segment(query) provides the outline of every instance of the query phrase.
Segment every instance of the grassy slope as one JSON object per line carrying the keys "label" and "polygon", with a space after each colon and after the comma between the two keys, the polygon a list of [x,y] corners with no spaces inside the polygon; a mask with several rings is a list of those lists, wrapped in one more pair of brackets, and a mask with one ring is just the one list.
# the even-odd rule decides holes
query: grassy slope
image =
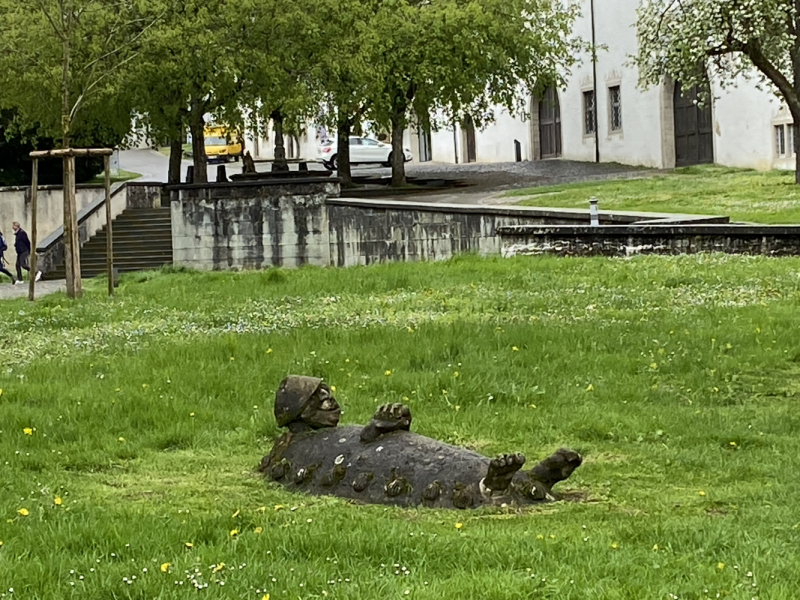
{"label": "grassy slope", "polygon": [[713,166],[678,169],[671,173],[646,179],[584,183],[517,190],[508,194],[515,197],[524,196],[523,205],[536,206],[587,208],[589,198],[595,196],[599,199],[601,209],[679,213],[714,214],[729,215],[733,220],[767,223],[800,223],[800,186],[794,185],[794,172],[774,171],[766,173]]}
{"label": "grassy slope", "polygon": [[[141,177],[141,174],[124,170],[120,170],[117,176],[112,176],[111,181],[112,183],[121,182],[137,179],[137,178]],[[104,172],[101,173],[86,183],[93,184],[104,184],[105,180]]]}
{"label": "grassy slope", "polygon": [[[53,295],[32,306],[24,301],[2,302],[0,389],[0,594],[12,586],[18,599],[194,598],[196,584],[215,598],[396,598],[511,598],[605,599],[714,597],[788,599],[796,597],[799,449],[797,399],[800,349],[796,328],[800,290],[800,260],[720,257],[641,257],[630,260],[459,260],[441,264],[241,274],[148,274],[126,279],[115,300],[105,299],[101,283],[80,303]],[[365,422],[378,403],[401,399],[411,404],[416,431],[488,453],[522,450],[531,462],[563,444],[585,453],[586,461],[565,487],[590,499],[526,509],[449,512],[354,506],[335,499],[291,495],[259,478],[253,470],[277,433],[271,413],[274,389],[288,372],[322,375],[336,388],[346,422]]]}

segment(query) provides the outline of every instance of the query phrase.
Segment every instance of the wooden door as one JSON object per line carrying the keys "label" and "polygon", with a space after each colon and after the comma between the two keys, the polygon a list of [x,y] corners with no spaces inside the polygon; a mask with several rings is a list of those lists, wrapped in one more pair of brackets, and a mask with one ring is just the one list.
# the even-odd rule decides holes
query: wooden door
{"label": "wooden door", "polygon": [[697,86],[684,91],[680,82],[676,82],[674,93],[674,117],[676,160],[676,166],[680,167],[701,164],[709,164],[714,162],[713,147],[713,127],[711,101],[709,100],[701,107],[699,103]]}
{"label": "wooden door", "polygon": [[539,103],[539,121],[541,152],[541,158],[544,159],[560,157],[562,153],[561,124],[560,108],[557,90],[552,87],[548,87],[545,91]]}
{"label": "wooden door", "polygon": [[462,123],[465,139],[465,161],[468,163],[473,163],[477,161],[476,144],[476,138],[474,122],[471,116],[466,115]]}

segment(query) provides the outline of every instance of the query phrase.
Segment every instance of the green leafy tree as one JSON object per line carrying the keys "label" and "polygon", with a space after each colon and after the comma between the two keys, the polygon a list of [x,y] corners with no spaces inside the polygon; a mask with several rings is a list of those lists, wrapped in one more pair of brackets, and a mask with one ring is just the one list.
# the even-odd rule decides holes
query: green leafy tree
{"label": "green leafy tree", "polygon": [[369,116],[378,124],[391,130],[392,154],[392,185],[405,185],[403,134],[412,115],[426,115],[437,109],[453,115],[461,115],[466,109],[479,114],[495,103],[515,111],[521,110],[526,88],[531,89],[537,84],[562,81],[578,52],[585,45],[571,37],[571,27],[578,14],[577,6],[555,0],[385,0],[379,4],[371,23],[375,35],[367,39],[366,53],[383,85],[370,98]]}
{"label": "green leafy tree", "polygon": [[168,182],[175,183],[180,180],[183,134],[188,129],[191,133],[195,182],[207,182],[207,160],[205,146],[206,115],[226,112],[231,115],[239,108],[238,97],[243,87],[244,54],[242,46],[248,14],[246,3],[229,0],[163,0],[158,9],[164,14],[159,24],[148,32],[139,62],[131,72],[130,82],[138,114],[153,136],[170,140],[170,162]]}
{"label": "green leafy tree", "polygon": [[315,73],[319,67],[330,39],[325,18],[315,3],[310,0],[295,0],[289,3],[276,0],[246,0],[245,4],[240,3],[240,9],[245,11],[247,24],[241,35],[240,57],[246,66],[242,73],[240,93],[235,104],[230,104],[221,112],[228,121],[240,119],[244,114],[261,125],[260,133],[267,135],[268,124],[272,123],[275,144],[273,170],[287,170],[284,143],[284,134],[298,134],[301,129],[300,124],[314,117],[318,111],[321,93]]}
{"label": "green leafy tree", "polygon": [[382,81],[368,51],[375,46],[377,33],[373,30],[372,21],[381,3],[375,0],[322,0],[314,3],[312,15],[325,25],[323,38],[318,43],[324,50],[318,53],[313,75],[322,98],[322,107],[317,119],[334,130],[337,140],[336,167],[343,186],[348,187],[352,185],[352,177],[349,148],[349,138],[371,107],[372,101],[382,90]]}
{"label": "green leafy tree", "polygon": [[[36,126],[42,135],[60,138],[63,147],[69,146],[73,136],[80,133],[76,126],[83,111],[102,110],[110,103],[119,105],[121,73],[137,57],[142,35],[158,17],[133,3],[99,0],[34,0],[28,4],[9,0],[0,0],[0,16],[4,25],[0,30],[0,106],[16,109],[18,121],[23,128]],[[130,113],[126,117],[117,111],[114,116],[124,117],[130,126]]]}
{"label": "green leafy tree", "polygon": [[[697,85],[706,88],[710,74],[723,86],[733,85],[742,78],[766,81],[787,105],[796,124],[800,124],[800,4],[795,0],[646,0],[639,9],[637,22],[640,45],[635,61],[639,69],[641,85],[658,85],[666,75],[679,81],[686,87]],[[796,182],[800,184],[800,136],[795,136],[795,150],[797,154]]]}

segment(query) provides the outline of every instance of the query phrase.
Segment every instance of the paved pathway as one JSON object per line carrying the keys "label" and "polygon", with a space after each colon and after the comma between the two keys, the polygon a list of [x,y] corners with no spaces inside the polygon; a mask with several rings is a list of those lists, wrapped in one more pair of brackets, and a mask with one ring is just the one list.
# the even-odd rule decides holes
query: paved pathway
{"label": "paved pathway", "polygon": [[[516,163],[482,163],[460,164],[433,163],[409,164],[406,168],[407,175],[435,179],[456,179],[469,185],[441,192],[391,195],[384,192],[375,196],[382,199],[437,203],[476,204],[493,205],[514,204],[522,199],[504,196],[510,190],[568,183],[649,177],[660,171],[612,163],[596,163],[564,160],[529,161]],[[153,150],[129,150],[120,153],[120,165],[122,169],[143,174],[141,181],[166,181],[169,158]],[[371,166],[353,167],[353,176],[368,176],[391,177],[391,169]],[[228,163],[228,175],[235,173],[241,168],[239,163]],[[208,165],[209,182],[216,179],[216,165]],[[311,171],[323,169],[322,165],[309,161],[308,166]],[[192,161],[184,160],[182,164],[182,178]],[[268,170],[270,163],[257,163],[258,170]]]}
{"label": "paved pathway", "polygon": [[[27,298],[29,287],[27,280],[24,284],[14,285],[10,283],[4,282],[0,284],[0,301],[8,299],[23,298]],[[66,282],[63,280],[51,280],[41,281],[36,283],[35,294],[37,298],[57,292],[66,290]]]}

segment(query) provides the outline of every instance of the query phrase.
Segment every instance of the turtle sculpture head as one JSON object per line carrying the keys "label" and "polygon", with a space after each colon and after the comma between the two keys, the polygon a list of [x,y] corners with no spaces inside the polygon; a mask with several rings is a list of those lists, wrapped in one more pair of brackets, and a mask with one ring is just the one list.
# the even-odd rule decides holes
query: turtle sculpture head
{"label": "turtle sculpture head", "polygon": [[556,500],[552,487],[567,478],[582,464],[582,457],[574,451],[562,448],[527,471],[523,470],[526,459],[521,453],[506,454],[490,459],[477,453],[410,432],[412,417],[409,407],[398,403],[381,405],[367,425],[338,426],[341,410],[330,389],[320,378],[291,375],[282,381],[276,394],[275,415],[278,426],[290,430],[277,440],[269,455],[263,458],[261,469],[275,481],[294,490],[315,494],[334,495],[363,502],[409,506],[420,505],[445,508],[475,508],[482,505],[527,504]]}
{"label": "turtle sculpture head", "polygon": [[341,410],[328,385],[318,378],[292,375],[284,379],[277,390],[274,410],[277,423],[280,427],[287,427],[291,432],[296,433],[326,428],[336,427],[339,421]]}

